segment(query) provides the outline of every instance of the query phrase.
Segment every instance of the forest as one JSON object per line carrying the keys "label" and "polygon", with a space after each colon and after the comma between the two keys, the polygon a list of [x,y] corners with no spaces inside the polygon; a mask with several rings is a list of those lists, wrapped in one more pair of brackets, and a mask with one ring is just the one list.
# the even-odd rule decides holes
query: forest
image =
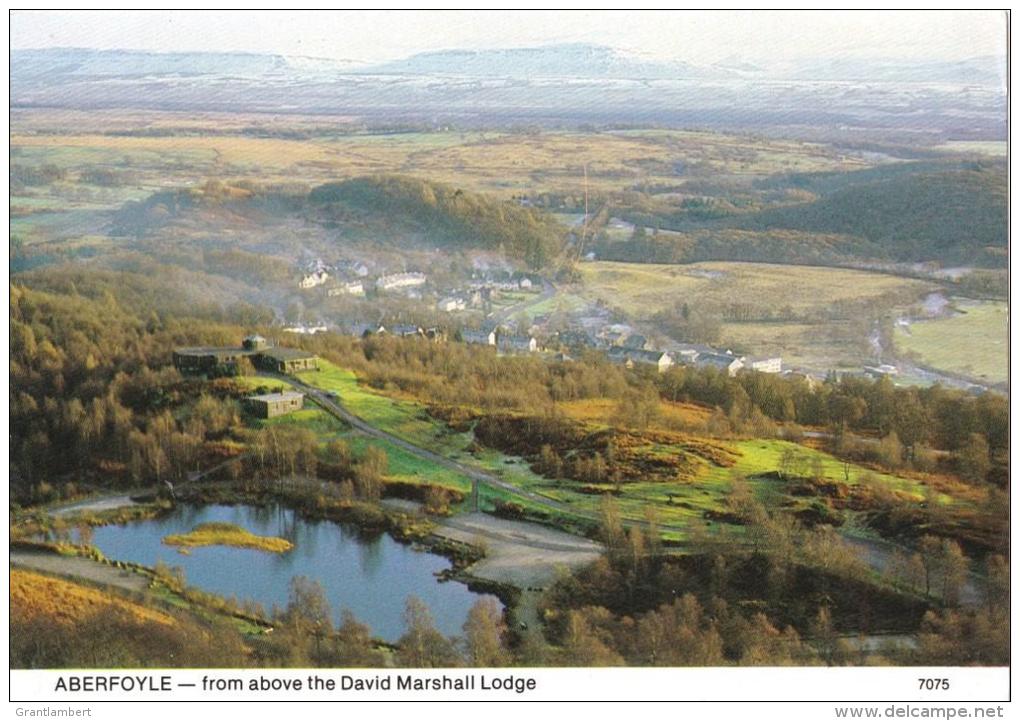
{"label": "forest", "polygon": [[540,212],[509,201],[498,202],[481,195],[440,183],[399,176],[375,176],[319,186],[309,193],[310,204],[323,208],[325,214],[337,213],[337,205],[384,213],[391,217],[422,226],[430,239],[455,245],[496,249],[508,257],[524,261],[531,269],[545,268],[562,250],[564,240],[562,231],[552,219]]}
{"label": "forest", "polygon": [[[779,174],[760,181],[744,206],[712,196],[689,197],[677,206],[657,201],[655,194],[623,195],[610,201],[616,213],[634,223],[660,231],[636,237],[637,244],[602,239],[597,246],[600,257],[610,260],[677,263],[710,260],[732,260],[837,265],[864,259],[909,262],[938,261],[946,265],[973,264],[988,268],[1002,268],[1005,264],[1006,190],[1002,165],[994,162],[916,161],[847,173]],[[783,197],[770,198],[780,191]]]}

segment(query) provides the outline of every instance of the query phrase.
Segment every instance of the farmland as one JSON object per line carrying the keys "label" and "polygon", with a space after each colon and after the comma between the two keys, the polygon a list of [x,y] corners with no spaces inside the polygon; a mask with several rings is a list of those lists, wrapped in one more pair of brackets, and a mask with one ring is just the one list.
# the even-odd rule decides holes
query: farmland
{"label": "farmland", "polygon": [[682,304],[720,318],[721,330],[717,344],[747,353],[782,356],[787,366],[825,369],[858,365],[873,355],[866,340],[874,322],[895,308],[909,306],[936,287],[932,282],[854,270],[808,266],[780,266],[771,264],[710,262],[677,266],[596,261],[579,265],[583,281],[582,293],[615,309],[635,321],[648,323],[658,314],[675,314]]}
{"label": "farmland", "polygon": [[946,317],[915,322],[905,326],[898,326],[895,339],[898,350],[927,366],[990,384],[1006,383],[1008,376],[1008,308],[1005,303],[964,301],[957,301],[955,312]]}
{"label": "farmland", "polygon": [[852,270],[806,266],[784,266],[754,263],[696,263],[683,266],[605,262],[584,263],[580,267],[587,292],[607,303],[614,304],[633,318],[649,317],[658,311],[671,309],[678,299],[690,298],[692,302],[722,308],[735,303],[748,303],[759,308],[771,307],[792,316],[809,316],[834,304],[859,301],[870,302],[911,301],[934,286],[929,283],[887,275]]}

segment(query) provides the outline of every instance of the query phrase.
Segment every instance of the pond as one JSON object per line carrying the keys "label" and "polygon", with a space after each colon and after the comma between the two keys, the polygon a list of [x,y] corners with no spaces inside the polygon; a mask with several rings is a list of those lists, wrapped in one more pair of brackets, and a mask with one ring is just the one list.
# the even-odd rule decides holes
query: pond
{"label": "pond", "polygon": [[[452,566],[446,558],[401,544],[385,534],[367,537],[352,525],[304,519],[294,511],[280,506],[261,507],[213,505],[209,506],[180,506],[168,515],[149,520],[95,528],[93,544],[108,558],[154,566],[158,561],[184,569],[186,584],[223,596],[258,602],[269,612],[275,604],[282,609],[288,601],[290,582],[296,576],[305,576],[321,584],[338,620],[342,609],[349,609],[360,621],[369,625],[375,637],[395,642],[404,632],[403,612],[408,595],[418,596],[430,608],[437,628],[446,635],[462,635],[462,626],[472,605],[481,597],[459,582],[441,582],[433,575]],[[190,532],[197,524],[215,521],[233,523],[258,535],[283,537],[295,544],[293,550],[280,554],[232,547],[214,546],[189,548],[187,556],[161,541],[167,535]]]}

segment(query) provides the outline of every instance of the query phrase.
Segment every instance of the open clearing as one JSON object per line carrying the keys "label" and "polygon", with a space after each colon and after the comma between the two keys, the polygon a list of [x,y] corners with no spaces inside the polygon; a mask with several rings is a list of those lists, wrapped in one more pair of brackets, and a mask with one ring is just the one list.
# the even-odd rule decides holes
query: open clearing
{"label": "open clearing", "polygon": [[584,282],[580,294],[614,309],[636,322],[649,321],[658,313],[670,316],[680,303],[723,320],[717,345],[742,353],[782,356],[786,367],[800,367],[820,372],[842,367],[856,367],[873,360],[868,338],[874,318],[892,309],[909,307],[937,286],[926,281],[850,269],[741,262],[707,262],[682,265],[631,263],[599,261],[578,265]]}
{"label": "open clearing", "polygon": [[438,535],[466,543],[479,544],[486,549],[486,557],[469,568],[470,572],[482,578],[515,585],[520,588],[549,585],[555,579],[559,569],[573,567],[594,561],[601,552],[601,546],[595,542],[533,523],[500,519],[484,513],[469,513],[441,520],[434,532]]}
{"label": "open clearing", "polygon": [[85,512],[94,513],[118,509],[119,508],[137,505],[129,495],[116,495],[91,499],[57,507],[50,510],[50,514],[54,517],[61,517],[79,514]]}
{"label": "open clearing", "polygon": [[688,300],[692,306],[722,308],[736,302],[771,305],[777,310],[787,308],[793,314],[802,315],[834,303],[885,299],[891,295],[913,297],[935,288],[931,283],[870,272],[827,267],[731,262],[707,262],[685,265],[651,264],[597,261],[578,265],[584,280],[584,292],[637,318],[646,318],[659,311],[669,311],[679,301]]}
{"label": "open clearing", "polygon": [[897,327],[895,339],[898,350],[914,356],[926,366],[990,383],[1005,383],[1008,379],[1008,307],[1006,303],[997,302],[956,301],[955,305],[961,313],[948,317],[914,322],[907,328]]}
{"label": "open clearing", "polygon": [[533,523],[500,519],[483,513],[472,513],[454,516],[439,523],[434,531],[435,535],[483,547],[486,552],[485,557],[468,568],[469,573],[480,578],[512,585],[521,590],[520,600],[515,610],[517,620],[528,626],[538,626],[537,604],[541,591],[553,583],[561,572],[586,565],[595,561],[601,553],[601,546],[592,541]]}

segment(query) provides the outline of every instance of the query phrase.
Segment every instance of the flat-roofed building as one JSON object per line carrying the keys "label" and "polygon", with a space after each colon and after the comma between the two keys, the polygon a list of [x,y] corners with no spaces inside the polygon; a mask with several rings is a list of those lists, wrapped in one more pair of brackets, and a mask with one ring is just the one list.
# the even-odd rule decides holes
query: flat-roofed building
{"label": "flat-roofed building", "polygon": [[778,374],[782,372],[782,361],[781,357],[763,357],[748,359],[745,363],[745,367],[758,372],[774,374]]}
{"label": "flat-roofed building", "polygon": [[299,349],[270,346],[263,336],[253,335],[245,337],[241,347],[187,347],[174,349],[172,356],[174,366],[184,374],[201,374],[211,376],[229,376],[237,373],[239,359],[248,357],[254,365],[265,370],[283,373],[305,370],[317,370],[317,356],[309,352]]}
{"label": "flat-roofed building", "polygon": [[404,272],[380,276],[376,281],[376,287],[380,290],[392,290],[400,288],[414,287],[424,285],[427,280],[426,274],[419,272]]}
{"label": "flat-roofed building", "polygon": [[266,419],[290,413],[302,409],[303,405],[304,394],[292,391],[249,396],[244,399],[245,406],[251,413],[257,417]]}
{"label": "flat-roofed building", "polygon": [[342,282],[336,286],[327,290],[327,296],[332,297],[348,295],[355,296],[365,296],[364,284],[360,281],[352,281],[350,282]]}
{"label": "flat-roofed building", "polygon": [[263,369],[283,373],[289,373],[307,370],[317,370],[317,356],[310,352],[294,348],[272,347],[259,352],[254,359],[257,365]]}
{"label": "flat-roofed building", "polygon": [[214,347],[189,347],[174,349],[172,357],[174,366],[183,373],[224,374],[236,368],[237,362],[241,357],[250,356],[254,353],[244,348]]}

